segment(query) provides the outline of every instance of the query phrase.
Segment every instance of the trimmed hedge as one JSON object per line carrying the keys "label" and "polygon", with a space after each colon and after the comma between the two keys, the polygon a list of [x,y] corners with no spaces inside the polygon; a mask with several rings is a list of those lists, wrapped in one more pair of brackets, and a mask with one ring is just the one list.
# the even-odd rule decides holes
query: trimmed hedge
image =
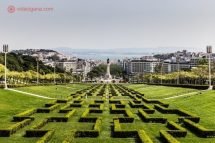
{"label": "trimmed hedge", "polygon": [[110,111],[111,114],[125,114],[125,109],[118,109],[116,108],[116,104],[111,104]]}
{"label": "trimmed hedge", "polygon": [[172,130],[170,130],[166,131],[174,137],[184,137],[188,134],[187,133],[186,129],[185,129],[176,123],[172,121],[170,121],[167,123],[167,127],[170,129]]}
{"label": "trimmed hedge", "polygon": [[73,130],[72,130],[70,135],[66,137],[62,143],[75,143],[74,139],[75,137],[75,132],[77,131]]}
{"label": "trimmed hedge", "polygon": [[16,122],[18,123],[12,125],[9,127],[5,129],[0,129],[0,136],[3,137],[8,137],[12,134],[13,134],[20,129],[24,127],[25,127],[25,126],[30,124],[32,120],[30,119],[26,119],[20,122]]}
{"label": "trimmed hedge", "polygon": [[15,115],[16,116],[30,116],[34,114],[35,112],[36,114],[36,108],[32,108],[34,109],[30,109]]}
{"label": "trimmed hedge", "polygon": [[69,112],[69,113],[64,116],[68,118],[69,118],[73,115],[75,114],[76,110],[77,109],[73,109],[73,110]]}
{"label": "trimmed hedge", "polygon": [[13,115],[13,121],[17,122],[18,120],[18,122],[22,121],[26,119],[29,119],[34,120],[34,117],[29,117],[32,115],[35,113],[36,113],[36,108],[32,108],[34,109],[30,109],[15,115],[14,117]]}
{"label": "trimmed hedge", "polygon": [[169,104],[161,102],[161,101],[153,99],[148,99],[144,97],[142,97],[142,100],[147,103],[158,104],[162,106],[167,108],[168,106],[169,108]]}
{"label": "trimmed hedge", "polygon": [[42,137],[49,131],[51,130],[40,130],[36,129],[38,130],[26,130],[25,135],[25,137]]}
{"label": "trimmed hedge", "polygon": [[100,133],[102,124],[102,121],[99,117],[95,122],[95,123],[92,130],[79,130],[75,132],[75,136],[78,137],[98,137]]}
{"label": "trimmed hedge", "polygon": [[146,122],[161,123],[166,123],[167,119],[168,118],[158,117],[149,117],[147,113],[143,112],[145,111],[141,109],[138,109],[138,114],[141,118],[142,120]]}
{"label": "trimmed hedge", "polygon": [[101,131],[102,122],[101,118],[98,118],[96,121],[95,125],[94,125],[93,129],[99,132]]}
{"label": "trimmed hedge", "polygon": [[[45,106],[48,106],[48,108],[37,108],[37,113],[48,113],[60,107],[60,104],[52,104],[54,105],[49,104],[45,104]],[[49,106],[50,105],[52,106]]]}
{"label": "trimmed hedge", "polygon": [[188,119],[184,119],[183,122],[185,126],[186,127],[188,128],[197,135],[201,137],[207,138],[208,137],[215,137],[215,130],[209,129],[204,128],[204,127],[189,120]]}
{"label": "trimmed hedge", "polygon": [[125,130],[121,130],[121,127],[119,119],[115,118],[116,119],[113,119],[114,124],[113,137],[121,138],[134,137],[137,135],[137,131],[131,131]]}
{"label": "trimmed hedge", "polygon": [[32,129],[39,129],[46,125],[48,123],[48,119],[46,119],[42,120],[42,121],[38,123],[33,126],[32,125]]}
{"label": "trimmed hedge", "polygon": [[142,110],[148,114],[152,114],[156,111],[153,109],[144,109]]}
{"label": "trimmed hedge", "polygon": [[46,132],[44,136],[39,139],[36,143],[47,143],[52,137],[54,133],[54,132],[55,131],[51,130],[47,132],[47,134]]}
{"label": "trimmed hedge", "polygon": [[198,123],[200,121],[200,117],[196,116],[196,115],[191,113],[187,111],[182,109],[178,109],[178,113],[177,114],[181,116],[184,116],[179,118],[179,122],[183,120],[184,118],[192,120],[194,122]]}
{"label": "trimmed hedge", "polygon": [[139,130],[138,133],[138,137],[142,143],[153,143],[153,142],[150,137],[146,134],[144,130]]}
{"label": "trimmed hedge", "polygon": [[137,104],[132,101],[130,101],[129,104],[131,108],[143,108],[145,106],[142,104]]}
{"label": "trimmed hedge", "polygon": [[177,140],[171,135],[166,131],[165,130],[161,130],[160,132],[160,136],[163,141],[167,143],[181,143]]}
{"label": "trimmed hedge", "polygon": [[154,108],[158,111],[165,114],[177,114],[178,113],[178,109],[169,109],[162,106],[158,104],[157,104],[153,106],[155,107]]}

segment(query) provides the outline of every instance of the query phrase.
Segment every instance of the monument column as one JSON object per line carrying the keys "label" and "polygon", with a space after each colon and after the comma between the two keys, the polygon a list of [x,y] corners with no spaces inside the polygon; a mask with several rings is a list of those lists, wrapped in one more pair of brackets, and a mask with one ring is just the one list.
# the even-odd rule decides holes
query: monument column
{"label": "monument column", "polygon": [[111,80],[112,78],[112,77],[110,73],[110,62],[108,57],[107,62],[107,66],[106,79],[107,79]]}

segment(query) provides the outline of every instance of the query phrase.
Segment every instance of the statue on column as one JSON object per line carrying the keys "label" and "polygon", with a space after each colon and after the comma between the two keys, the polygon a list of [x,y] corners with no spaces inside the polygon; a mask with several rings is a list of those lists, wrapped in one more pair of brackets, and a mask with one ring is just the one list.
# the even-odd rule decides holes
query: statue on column
{"label": "statue on column", "polygon": [[112,78],[111,74],[110,73],[110,61],[108,57],[107,62],[107,66],[106,79],[111,80]]}

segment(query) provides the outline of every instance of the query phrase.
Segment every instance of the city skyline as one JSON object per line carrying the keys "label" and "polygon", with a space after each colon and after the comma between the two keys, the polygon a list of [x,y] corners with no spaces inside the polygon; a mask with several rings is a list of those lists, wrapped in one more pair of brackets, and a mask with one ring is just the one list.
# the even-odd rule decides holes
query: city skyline
{"label": "city skyline", "polygon": [[[10,49],[50,49],[62,47],[67,47],[75,49],[100,49],[141,48],[162,49],[174,47],[181,47],[183,49],[201,51],[205,51],[206,45],[215,45],[214,39],[215,35],[215,30],[213,27],[215,23],[214,11],[213,6],[215,2],[211,0],[200,0],[196,1],[192,0],[188,1],[183,0],[169,1],[171,0],[160,1],[152,0],[154,1],[138,0],[133,1],[125,0],[123,2],[119,0],[112,1],[96,0],[89,1],[83,0],[77,1],[71,0],[63,3],[57,0],[48,0],[40,2],[40,1],[15,0],[8,2],[1,2],[0,15],[2,19],[0,26],[1,35],[0,36],[1,41],[0,44],[9,44]],[[24,7],[50,7],[54,10],[46,12],[22,12],[8,13],[7,8],[11,5],[17,8]]]}

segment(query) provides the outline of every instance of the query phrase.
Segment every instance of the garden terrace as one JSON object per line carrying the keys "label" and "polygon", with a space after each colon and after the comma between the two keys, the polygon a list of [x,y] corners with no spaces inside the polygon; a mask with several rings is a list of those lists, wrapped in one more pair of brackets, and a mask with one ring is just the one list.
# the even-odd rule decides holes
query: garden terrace
{"label": "garden terrace", "polygon": [[43,142],[82,143],[86,142],[89,143],[101,142],[110,143],[122,143],[126,142],[133,143],[161,143],[168,142],[172,143],[185,142],[203,142],[210,143],[214,141],[215,130],[201,124],[204,117],[198,114],[191,112],[185,108],[172,107],[170,102],[164,100],[148,98],[145,93],[131,89],[121,84],[95,84],[93,85],[87,85],[84,89],[80,89],[66,94],[63,98],[59,98],[49,101],[45,100],[39,104],[38,104],[23,111],[17,112],[11,115],[12,121],[8,120],[8,122],[0,128],[0,142],[14,143],[14,141],[17,143],[39,143]]}

